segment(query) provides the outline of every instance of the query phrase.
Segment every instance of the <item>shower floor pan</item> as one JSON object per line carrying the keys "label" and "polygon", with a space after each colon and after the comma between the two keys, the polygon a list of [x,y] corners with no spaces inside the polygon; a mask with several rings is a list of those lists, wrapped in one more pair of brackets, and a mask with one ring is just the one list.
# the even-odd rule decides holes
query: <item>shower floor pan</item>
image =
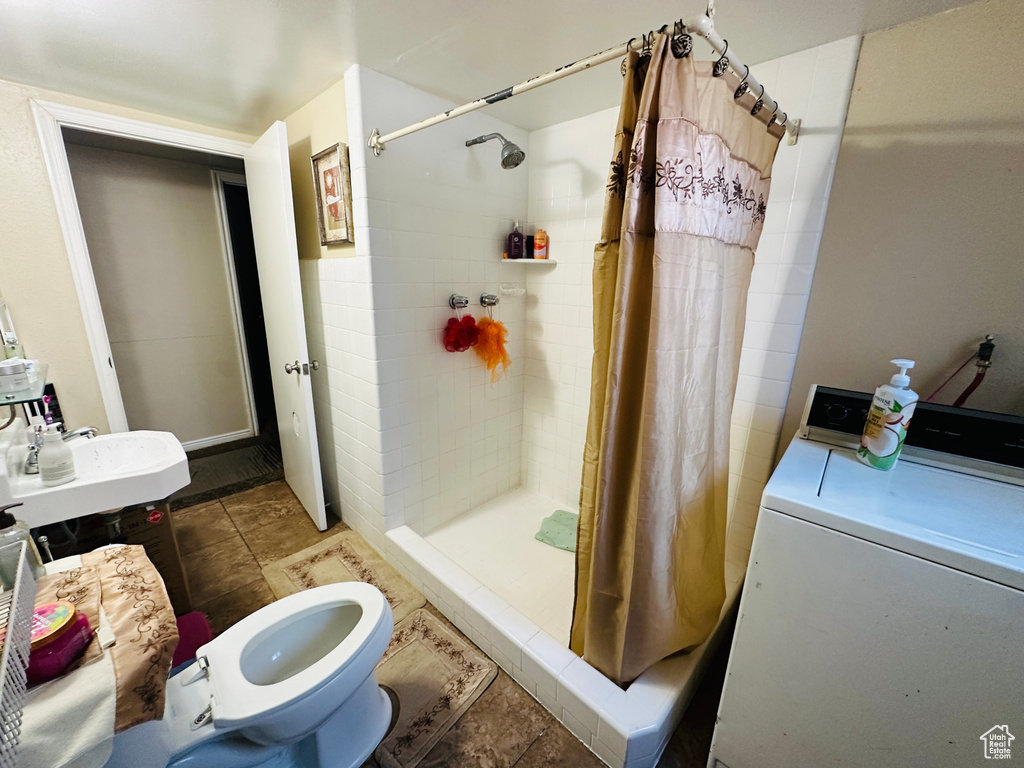
{"label": "shower floor pan", "polygon": [[[698,684],[738,600],[745,564],[726,563],[727,595],[720,619],[709,640],[689,654],[674,656],[653,666],[624,691],[566,648],[567,617],[552,615],[551,605],[571,611],[572,555],[531,540],[540,520],[555,510],[544,498],[518,488],[422,537],[406,525],[388,531],[388,557],[418,589],[462,631],[610,767],[655,767]],[[551,585],[543,605],[538,606],[536,583],[546,581]],[[533,583],[516,571],[529,563]],[[545,550],[529,549],[534,543]]]}

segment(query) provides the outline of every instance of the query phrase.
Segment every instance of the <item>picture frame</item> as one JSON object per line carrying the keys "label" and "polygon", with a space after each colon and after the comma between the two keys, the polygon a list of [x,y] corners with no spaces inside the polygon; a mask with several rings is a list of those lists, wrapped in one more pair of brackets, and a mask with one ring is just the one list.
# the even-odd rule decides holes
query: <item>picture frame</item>
{"label": "picture frame", "polygon": [[352,215],[352,198],[348,146],[343,143],[337,143],[311,156],[311,162],[317,210],[317,215],[321,244],[325,246],[354,242],[354,229]]}

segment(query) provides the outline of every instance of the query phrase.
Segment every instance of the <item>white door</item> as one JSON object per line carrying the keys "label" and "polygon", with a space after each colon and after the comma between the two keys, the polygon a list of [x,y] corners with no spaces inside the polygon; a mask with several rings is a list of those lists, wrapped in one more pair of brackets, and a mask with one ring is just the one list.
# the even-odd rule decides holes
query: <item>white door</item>
{"label": "white door", "polygon": [[284,467],[285,479],[321,531],[327,527],[310,376],[315,375],[309,365],[299,273],[297,243],[294,223],[286,128],[279,120],[245,154],[245,169],[272,374],[272,380]]}

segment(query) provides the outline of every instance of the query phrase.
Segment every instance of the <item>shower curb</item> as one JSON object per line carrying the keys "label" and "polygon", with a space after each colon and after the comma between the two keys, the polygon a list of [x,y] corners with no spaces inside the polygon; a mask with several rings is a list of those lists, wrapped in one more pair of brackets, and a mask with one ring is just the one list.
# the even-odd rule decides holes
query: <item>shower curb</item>
{"label": "shower curb", "polygon": [[655,665],[623,690],[561,644],[406,525],[386,532],[385,557],[436,607],[600,759],[613,768],[654,768],[693,695],[737,605],[742,579],[738,577],[728,584],[726,601],[711,637],[691,653],[671,657]]}

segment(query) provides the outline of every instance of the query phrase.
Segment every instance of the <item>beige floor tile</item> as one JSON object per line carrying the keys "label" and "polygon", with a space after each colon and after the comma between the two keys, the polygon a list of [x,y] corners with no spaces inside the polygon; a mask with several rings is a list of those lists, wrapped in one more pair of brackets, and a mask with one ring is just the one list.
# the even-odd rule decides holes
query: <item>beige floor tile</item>
{"label": "beige floor tile", "polygon": [[604,763],[599,759],[570,732],[557,722],[545,730],[529,747],[515,765],[515,768],[603,768]]}
{"label": "beige floor tile", "polygon": [[547,728],[557,724],[547,712],[505,673],[499,670],[498,675],[489,687],[430,751],[420,764],[419,768],[446,768],[450,766],[487,766],[491,768],[511,768]]}
{"label": "beige floor tile", "polygon": [[237,533],[236,528],[219,500],[171,512],[175,530],[181,554],[191,553],[210,545],[229,538]]}
{"label": "beige floor tile", "polygon": [[257,527],[300,514],[308,516],[304,509],[285,481],[278,481],[222,498],[221,502],[238,530],[243,533]]}
{"label": "beige floor tile", "polygon": [[195,608],[207,615],[215,636],[219,634],[250,614],[271,603],[276,599],[263,577]]}
{"label": "beige floor tile", "polygon": [[248,549],[240,535],[236,533],[230,537],[183,556],[184,564],[194,605],[202,605],[247,584],[262,578],[260,567]]}
{"label": "beige floor tile", "polygon": [[300,551],[340,532],[343,528],[333,527],[324,532],[320,532],[305,511],[279,518],[260,526],[244,530],[241,535],[260,565],[264,566]]}

